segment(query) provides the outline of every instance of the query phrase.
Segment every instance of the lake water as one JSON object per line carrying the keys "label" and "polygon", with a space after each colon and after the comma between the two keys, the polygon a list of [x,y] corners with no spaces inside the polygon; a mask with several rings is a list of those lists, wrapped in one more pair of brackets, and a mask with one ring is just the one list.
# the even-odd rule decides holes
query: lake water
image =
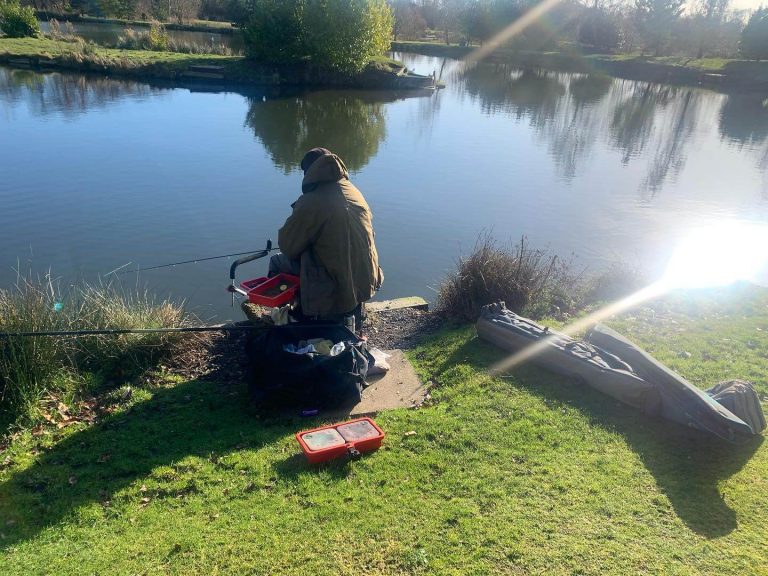
{"label": "lake water", "polygon": [[[341,154],[373,209],[378,249],[387,280],[379,298],[416,295],[434,298],[434,288],[459,255],[470,252],[480,232],[490,230],[502,242],[527,236],[531,244],[573,258],[577,265],[596,271],[618,260],[643,267],[651,276],[660,273],[675,246],[689,231],[721,221],[768,223],[768,114],[761,94],[732,94],[580,75],[523,71],[501,66],[481,66],[467,71],[457,61],[398,54],[413,70],[441,75],[448,87],[434,94],[346,91],[321,91],[282,95],[268,91],[248,93],[200,91],[101,78],[0,69],[0,287],[11,286],[16,269],[51,270],[65,282],[78,277],[94,279],[124,265],[145,266],[258,248],[275,235],[300,191],[299,161],[305,149],[323,145]],[[192,303],[205,319],[239,317],[228,305],[228,259],[120,276],[123,284],[142,286]],[[238,278],[254,277],[265,271],[265,260],[244,266]]]}

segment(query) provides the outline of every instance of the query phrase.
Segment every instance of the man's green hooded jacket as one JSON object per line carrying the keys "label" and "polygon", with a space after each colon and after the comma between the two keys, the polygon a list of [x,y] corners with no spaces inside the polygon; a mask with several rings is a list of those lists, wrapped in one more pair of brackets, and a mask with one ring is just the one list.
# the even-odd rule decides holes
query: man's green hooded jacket
{"label": "man's green hooded jacket", "polygon": [[292,205],[293,211],[279,232],[278,241],[281,252],[291,259],[301,259],[301,304],[303,314],[310,316],[328,316],[351,312],[361,303],[370,299],[383,282],[383,273],[378,263],[370,208],[361,193],[348,179],[348,171],[339,157],[334,154],[325,154],[313,162],[307,170],[302,183],[302,196]]}

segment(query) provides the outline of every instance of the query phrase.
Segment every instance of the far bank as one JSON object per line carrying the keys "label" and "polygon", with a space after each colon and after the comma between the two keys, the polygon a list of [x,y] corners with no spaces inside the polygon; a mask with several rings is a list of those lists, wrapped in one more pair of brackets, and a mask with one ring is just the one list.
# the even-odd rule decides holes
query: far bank
{"label": "far bank", "polygon": [[[647,57],[635,54],[606,55],[602,54],[583,54],[575,51],[535,52],[505,49],[498,49],[483,60],[494,63],[505,63],[521,67],[538,67],[557,71],[581,73],[592,73],[597,72],[620,78],[634,80],[693,86],[704,86],[713,88],[747,90],[768,90],[768,61],[758,61],[712,58],[694,59],[682,57]],[[392,51],[412,52],[432,56],[465,59],[479,47],[450,45],[431,42],[399,41],[392,43]]]}

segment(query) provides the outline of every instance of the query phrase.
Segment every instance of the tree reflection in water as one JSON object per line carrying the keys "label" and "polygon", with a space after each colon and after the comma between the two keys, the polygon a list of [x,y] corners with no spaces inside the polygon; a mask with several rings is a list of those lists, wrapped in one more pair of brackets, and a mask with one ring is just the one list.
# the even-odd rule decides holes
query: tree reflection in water
{"label": "tree reflection in water", "polygon": [[758,166],[763,175],[763,197],[768,199],[768,99],[764,99],[764,94],[756,93],[732,94],[728,96],[720,112],[719,129],[721,136],[739,147],[739,149],[746,148],[754,152],[757,157]]}
{"label": "tree reflection in water", "polygon": [[399,98],[396,94],[359,92],[320,91],[299,96],[265,100],[251,98],[245,123],[269,153],[274,164],[287,174],[297,167],[305,151],[318,146],[330,149],[342,158],[350,171],[354,172],[362,169],[377,152],[380,144],[386,136],[386,120],[385,103]]}
{"label": "tree reflection in water", "polygon": [[[522,70],[500,65],[482,64],[466,68],[459,78],[462,84],[460,92],[478,100],[483,111],[489,114],[506,113],[517,119],[528,119],[535,132],[546,144],[563,178],[570,180],[577,176],[579,166],[598,142],[618,152],[624,165],[636,162],[648,164],[640,191],[645,200],[653,198],[668,180],[677,176],[685,165],[688,149],[696,133],[696,126],[704,121],[711,110],[703,104],[715,102],[719,107],[722,96],[697,89],[613,79],[599,74],[569,74],[526,69]],[[760,107],[764,121],[756,126],[746,120],[747,116],[739,116],[738,120],[746,122],[743,127],[736,127],[739,142],[763,140],[768,132],[768,110]],[[720,121],[728,120],[728,103],[726,99]],[[741,114],[740,105],[734,105],[733,115]],[[764,156],[768,163],[768,151]]]}
{"label": "tree reflection in water", "polygon": [[145,83],[122,80],[116,80],[95,75],[48,73],[44,74],[26,70],[14,70],[0,67],[0,99],[10,104],[27,103],[32,114],[43,116],[55,113],[60,113],[66,116],[78,115],[94,108],[102,108],[112,103],[129,98],[142,98],[160,93],[164,90],[153,87]]}

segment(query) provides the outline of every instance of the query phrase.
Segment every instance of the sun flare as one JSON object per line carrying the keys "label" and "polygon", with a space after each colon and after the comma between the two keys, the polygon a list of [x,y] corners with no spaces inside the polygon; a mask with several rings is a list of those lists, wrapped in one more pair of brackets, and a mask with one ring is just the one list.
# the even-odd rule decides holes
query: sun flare
{"label": "sun flare", "polygon": [[689,234],[675,249],[661,281],[667,289],[686,289],[725,286],[741,281],[747,281],[765,285],[768,280],[768,226],[757,224],[731,221],[703,227]]}

